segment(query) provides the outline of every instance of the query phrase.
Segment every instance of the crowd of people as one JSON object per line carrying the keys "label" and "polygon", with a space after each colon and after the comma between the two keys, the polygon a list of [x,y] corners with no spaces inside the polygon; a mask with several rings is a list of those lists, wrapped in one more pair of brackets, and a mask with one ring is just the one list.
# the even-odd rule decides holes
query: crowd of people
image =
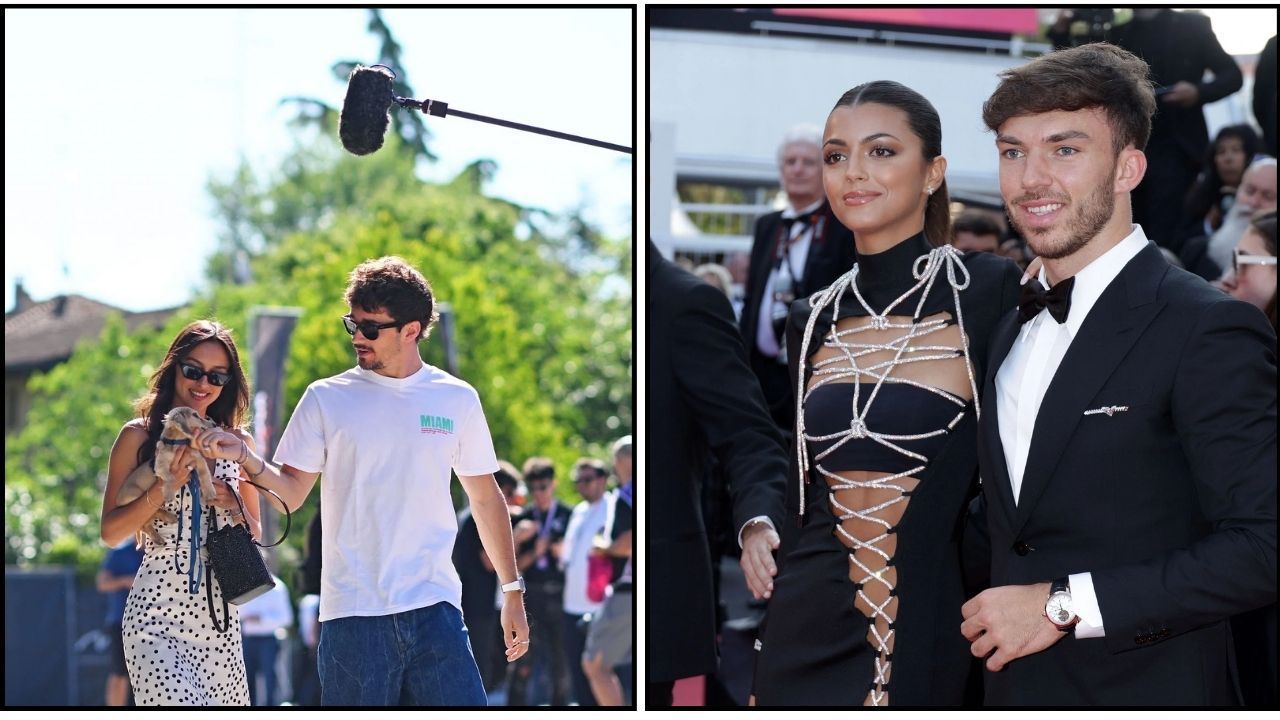
{"label": "crowd of people", "polygon": [[[1275,161],[1252,126],[1229,126],[1210,144],[1201,107],[1240,89],[1240,71],[1200,15],[1140,8],[1130,23],[1105,28],[1107,42],[1072,41],[1069,15],[1051,33],[1060,49],[1002,73],[996,91],[976,110],[995,139],[1003,214],[975,206],[951,217],[940,116],[926,97],[895,81],[864,82],[838,98],[819,134],[802,125],[779,145],[779,172],[786,208],[758,219],[749,267],[730,285],[728,268],[710,264],[684,272],[649,243],[650,410],[665,419],[649,447],[655,470],[649,496],[666,510],[647,537],[650,573],[681,580],[651,587],[648,622],[679,630],[648,639],[648,705],[669,706],[676,681],[751,666],[750,705],[1273,705],[1275,701],[1276,280]],[[747,663],[717,661],[717,579],[708,560],[720,553],[702,484],[728,507],[745,584],[766,609]],[[1274,80],[1255,88],[1255,114],[1274,139]],[[841,250],[816,240],[825,221],[848,238]]]}
{"label": "crowd of people", "polygon": [[[418,270],[396,256],[363,262],[352,271],[344,297],[351,311],[341,319],[356,354],[356,367],[308,386],[268,462],[244,428],[250,394],[232,331],[214,320],[195,321],[178,332],[111,451],[101,519],[101,538],[112,547],[97,581],[101,591],[112,593],[107,621],[115,646],[106,700],[111,704],[175,705],[487,705],[495,675],[506,675],[514,704],[546,702],[621,705],[629,701],[631,652],[632,449],[629,436],[613,445],[613,489],[605,463],[587,458],[574,465],[574,483],[584,502],[562,509],[554,495],[554,468],[546,459],[531,458],[523,475],[497,458],[478,393],[467,383],[423,362],[419,350],[437,318],[431,286]],[[240,526],[252,540],[229,557],[236,566],[253,567],[254,544],[264,546],[259,497],[282,511],[302,506],[322,473],[319,507],[307,533],[296,612],[286,583],[274,575],[256,593],[224,597],[222,583],[241,571],[213,561],[212,538],[231,543],[225,529]],[[281,641],[295,625],[301,642],[287,699],[280,690]],[[174,408],[194,410],[201,424],[179,438],[163,432]],[[455,517],[450,490],[455,475],[469,503],[463,518]],[[526,483],[536,499],[526,511],[519,504]],[[211,490],[197,482],[201,463],[209,469]],[[178,491],[162,477],[192,479]],[[525,614],[527,581],[535,585]],[[138,486],[140,496],[120,492]]]}

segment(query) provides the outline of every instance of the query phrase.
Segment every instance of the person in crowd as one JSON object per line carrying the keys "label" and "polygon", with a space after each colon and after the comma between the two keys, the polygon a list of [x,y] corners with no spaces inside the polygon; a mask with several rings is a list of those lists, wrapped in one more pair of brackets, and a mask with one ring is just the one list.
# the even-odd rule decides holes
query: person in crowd
{"label": "person in crowd", "polygon": [[287,586],[281,579],[273,575],[274,587],[269,591],[241,605],[241,626],[246,668],[251,704],[255,706],[274,706],[279,703],[277,665],[280,654],[281,641],[294,621],[292,603]]}
{"label": "person in crowd", "polygon": [[[502,662],[502,635],[500,631],[499,607],[495,605],[497,586],[497,575],[483,548],[476,519],[468,506],[458,513],[458,534],[452,552],[452,560],[462,584],[462,611],[472,650],[486,691],[490,691],[497,686],[505,675],[506,663]],[[518,482],[518,472],[509,462],[499,459],[499,469],[494,476],[510,510]]]}
{"label": "person in crowd", "polygon": [[1224,288],[1234,297],[1262,309],[1275,330],[1276,326],[1277,247],[1276,242],[1276,211],[1274,208],[1256,213],[1233,254],[1233,267],[1222,283]]}
{"label": "person in crowd", "polygon": [[298,608],[298,625],[299,635],[304,655],[295,673],[293,686],[294,694],[293,705],[313,707],[321,704],[320,682],[317,667],[317,658],[319,639],[319,595],[315,593],[307,593],[300,598]]}
{"label": "person in crowd", "polygon": [[98,591],[107,595],[107,609],[104,631],[109,641],[108,650],[109,661],[104,703],[108,706],[127,706],[132,696],[125,658],[122,633],[122,624],[127,598],[144,555],[133,538],[129,537],[107,552],[96,578],[96,586]]}
{"label": "person in crowd", "polygon": [[591,557],[594,537],[605,527],[609,508],[606,500],[608,472],[601,461],[589,458],[579,458],[572,470],[576,490],[584,499],[573,508],[567,527],[560,556],[565,582],[562,606],[565,656],[571,680],[573,697],[579,706],[595,706],[594,696],[581,666],[581,660],[591,616],[600,609],[604,595],[593,597]]}
{"label": "person in crowd", "polygon": [[999,222],[991,213],[977,209],[966,209],[953,221],[951,243],[959,252],[984,252],[999,253],[1003,231]]}
{"label": "person in crowd", "polygon": [[[1243,87],[1243,74],[1233,58],[1223,50],[1206,15],[1163,8],[1136,7],[1130,21],[1111,26],[1103,39],[1135,54],[1149,65],[1158,105],[1145,154],[1150,167],[1145,179],[1132,193],[1134,219],[1156,243],[1180,252],[1184,233],[1180,232],[1184,217],[1175,209],[1183,207],[1184,198],[1201,169],[1200,162],[1210,138],[1202,106],[1226,97]],[[1064,11],[1047,34],[1056,46],[1063,47],[1073,11]],[[1206,70],[1211,72],[1211,79],[1205,80]]]}
{"label": "person in crowd", "polygon": [[191,443],[202,455],[236,462],[264,486],[278,493],[291,508],[302,505],[322,472],[323,522],[319,659],[323,705],[486,705],[487,698],[461,613],[461,583],[450,557],[458,529],[450,491],[452,474],[456,474],[476,518],[482,544],[497,573],[503,597],[501,627],[508,662],[525,655],[531,639],[523,607],[523,583],[516,570],[509,508],[493,474],[500,469],[478,394],[469,384],[421,361],[419,348],[437,317],[432,289],[421,273],[399,257],[389,256],[363,262],[352,271],[344,298],[350,311],[340,319],[351,340],[358,365],[338,375],[310,383],[293,412],[275,453],[274,466],[238,437],[220,431],[202,431]]}
{"label": "person in crowd", "polygon": [[977,378],[983,370],[993,328],[1017,300],[1020,274],[1013,262],[986,252],[962,254],[952,245],[940,118],[934,106],[917,92],[895,81],[873,81],[847,90],[829,114],[823,136],[823,184],[838,220],[852,232],[859,259],[852,272],[804,302],[793,303],[787,331],[791,381],[797,388],[794,509],[800,526],[781,564],[760,638],[753,693],[758,705],[960,705],[964,699],[971,663],[966,642],[948,626],[965,600],[957,530],[976,477]]}
{"label": "person in crowd", "polygon": [[1277,125],[1276,82],[1276,36],[1272,35],[1268,40],[1260,54],[1255,66],[1252,101],[1252,108],[1255,120],[1262,129],[1263,133],[1265,153],[1274,157],[1278,155],[1276,139]]}
{"label": "person in crowd", "polygon": [[[1224,281],[1224,288],[1235,298],[1254,305],[1264,312],[1273,330],[1277,330],[1276,296],[1277,276],[1277,243],[1276,210],[1272,208],[1255,214],[1248,229],[1237,247],[1232,270]],[[1241,688],[1244,704],[1251,707],[1275,707],[1277,695],[1277,621],[1276,608],[1274,604],[1236,616],[1231,621]]]}
{"label": "person in crowd", "polygon": [[632,663],[632,620],[634,609],[632,558],[634,519],[634,487],[632,482],[633,454],[631,438],[628,434],[614,442],[612,452],[618,485],[606,498],[609,507],[604,528],[594,544],[593,553],[611,560],[613,565],[605,599],[600,610],[593,616],[581,661],[583,671],[589,682],[598,706],[620,706],[626,704],[622,676]]}
{"label": "person in crowd", "polygon": [[647,707],[670,707],[675,683],[679,679],[715,673],[717,664],[715,594],[700,492],[709,459],[713,454],[732,483],[731,494],[744,575],[758,597],[769,593],[776,568],[772,554],[779,546],[777,530],[782,524],[786,463],[780,431],[770,417],[759,384],[750,367],[743,338],[734,325],[731,307],[721,293],[667,261],[649,238],[648,243],[648,408],[661,421],[649,432],[649,501],[664,511],[650,515],[644,550],[654,583],[647,597],[647,626],[662,628],[662,632],[647,632]]}
{"label": "person in crowd", "polygon": [[1186,269],[1210,281],[1220,281],[1226,272],[1232,267],[1234,250],[1247,230],[1251,219],[1259,210],[1276,208],[1277,175],[1275,158],[1261,155],[1252,161],[1244,173],[1234,201],[1221,226],[1210,236],[1201,236],[1187,242],[1180,256]]}
{"label": "person in crowd", "polygon": [[563,606],[565,575],[558,562],[572,510],[555,497],[555,465],[548,457],[531,457],[526,460],[522,468],[523,477],[533,501],[526,505],[517,523],[522,539],[517,548],[518,566],[527,583],[526,605],[531,624],[544,639],[523,658],[508,669],[507,705],[522,706],[534,703],[532,681],[539,670],[546,670],[550,681],[549,703],[554,706],[567,705],[571,696],[571,680],[564,642],[564,619]]}
{"label": "person in crowd", "polygon": [[822,190],[821,131],[814,126],[800,125],[787,132],[778,147],[777,158],[782,187],[788,204],[784,210],[764,215],[756,222],[747,282],[739,324],[748,349],[751,366],[759,381],[771,413],[779,427],[788,432],[792,425],[794,387],[788,382],[782,330],[790,301],[807,296],[849,270],[854,260],[854,247],[848,232],[835,218]]}
{"label": "person in crowd", "polygon": [[1236,194],[1245,170],[1259,151],[1260,141],[1254,129],[1246,124],[1223,126],[1207,150],[1203,165],[1204,169],[1188,193],[1185,203],[1187,226],[1184,232],[1188,239],[1200,235],[1210,235],[1219,228],[1234,202]]}
{"label": "person in crowd", "polygon": [[1276,600],[1276,336],[1257,309],[1215,290],[1200,278],[1169,266],[1131,214],[1130,195],[1152,171],[1144,153],[1157,105],[1143,60],[1113,44],[1097,43],[1051,53],[1006,71],[982,110],[985,124],[995,133],[1001,191],[1011,220],[1045,264],[1018,307],[996,327],[985,382],[978,446],[983,490],[969,523],[972,559],[987,566],[990,587],[963,605],[960,628],[973,656],[984,660],[986,705],[1223,705],[1235,702],[1228,618]]}
{"label": "person in crowd", "polygon": [[[732,278],[727,268],[719,264],[713,263],[705,263],[693,269],[693,274],[719,290],[732,300],[733,294]],[[735,313],[739,313],[741,308],[735,308]]]}
{"label": "person in crowd", "polygon": [[319,706],[321,702],[317,655],[319,638],[318,611],[322,558],[322,515],[317,497],[316,512],[306,526],[303,559],[295,573],[295,588],[300,596],[297,617],[300,644],[295,652],[291,686],[293,691],[292,704],[302,706]]}
{"label": "person in crowd", "polygon": [[[245,523],[255,539],[260,537],[258,494],[250,484],[238,482],[243,476],[240,466],[225,460],[206,461],[188,445],[177,445],[168,471],[178,477],[188,477],[197,462],[208,462],[217,492],[213,498],[199,497],[196,491],[182,491],[166,502],[162,482],[156,482],[142,496],[120,506],[116,498],[127,477],[140,465],[153,463],[165,416],[175,407],[188,407],[217,424],[236,443],[251,447],[254,441],[243,429],[249,403],[249,389],[230,330],[215,321],[194,321],[180,330],[150,380],[148,392],[134,404],[140,417],[125,423],[111,451],[101,519],[101,538],[113,547],[139,532],[148,521],[163,542],[158,545],[145,533],[144,557],[127,602],[123,622],[123,643],[131,683],[138,705],[249,705],[249,698],[240,633],[239,608],[224,601],[220,586],[206,573],[196,573],[210,527],[207,513],[215,513],[218,527],[235,521]],[[162,507],[185,524],[187,531],[180,540],[178,521],[163,522],[155,512]],[[242,499],[245,514],[232,494],[234,486]]]}

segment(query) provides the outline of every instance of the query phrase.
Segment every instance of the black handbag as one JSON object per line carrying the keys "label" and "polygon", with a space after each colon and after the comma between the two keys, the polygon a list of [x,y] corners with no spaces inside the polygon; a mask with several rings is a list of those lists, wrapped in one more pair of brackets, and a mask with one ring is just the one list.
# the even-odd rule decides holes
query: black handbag
{"label": "black handbag", "polygon": [[[224,602],[241,605],[271,590],[275,584],[257,547],[272,547],[281,543],[287,537],[291,524],[291,513],[278,494],[258,484],[242,479],[276,498],[286,510],[286,528],[280,539],[271,545],[263,545],[254,540],[245,524],[217,527],[216,512],[210,512],[210,529],[206,541],[208,566],[221,589]],[[232,489],[232,494],[241,508],[242,516],[248,518],[238,494]],[[211,614],[213,612],[212,591],[208,587]]]}

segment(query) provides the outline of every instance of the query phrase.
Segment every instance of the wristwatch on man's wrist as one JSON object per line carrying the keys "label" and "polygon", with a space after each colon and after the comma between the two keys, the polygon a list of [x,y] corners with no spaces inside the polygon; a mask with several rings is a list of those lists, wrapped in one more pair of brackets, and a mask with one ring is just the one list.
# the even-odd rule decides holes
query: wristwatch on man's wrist
{"label": "wristwatch on man's wrist", "polygon": [[1059,631],[1068,632],[1079,622],[1079,618],[1074,609],[1068,578],[1064,577],[1054,580],[1051,584],[1050,592],[1045,605],[1045,614],[1048,619]]}
{"label": "wristwatch on man's wrist", "polygon": [[526,590],[526,584],[524,578],[521,576],[517,576],[516,580],[512,581],[512,582],[501,585],[500,590],[504,593],[518,591],[523,594]]}

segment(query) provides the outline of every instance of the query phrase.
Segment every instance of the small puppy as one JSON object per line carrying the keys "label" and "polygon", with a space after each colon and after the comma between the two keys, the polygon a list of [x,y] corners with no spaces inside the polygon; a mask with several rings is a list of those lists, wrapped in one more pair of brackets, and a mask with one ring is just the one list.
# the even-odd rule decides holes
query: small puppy
{"label": "small puppy", "polygon": [[[170,471],[173,456],[179,445],[188,445],[199,429],[215,428],[213,420],[202,419],[194,409],[183,407],[174,407],[165,417],[163,430],[155,451],[154,470],[149,464],[144,464],[135,469],[126,479],[116,497],[117,505],[124,505],[145,494],[158,479],[163,482],[164,496],[161,506],[143,526],[142,530],[157,545],[164,544],[151,521],[157,518],[164,522],[177,522],[176,516],[164,507],[187,481],[188,476],[174,477]],[[193,467],[199,479],[202,504],[208,506],[215,494],[211,473],[205,460],[197,454]]]}

